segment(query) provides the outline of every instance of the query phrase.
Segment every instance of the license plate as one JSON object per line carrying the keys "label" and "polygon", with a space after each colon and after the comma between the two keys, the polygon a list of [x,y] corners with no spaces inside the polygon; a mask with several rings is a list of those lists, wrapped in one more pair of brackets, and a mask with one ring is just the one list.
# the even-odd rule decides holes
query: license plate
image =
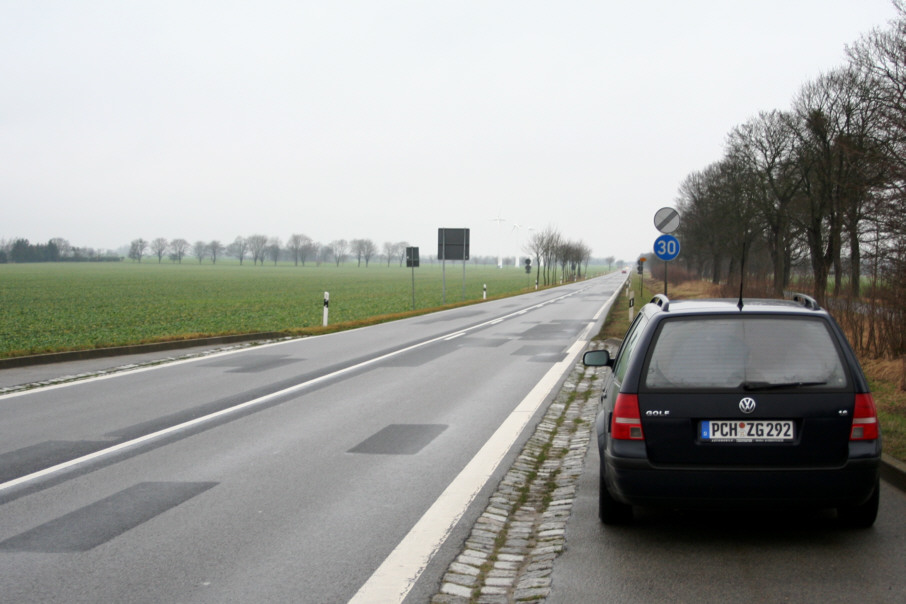
{"label": "license plate", "polygon": [[792,420],[747,420],[743,421],[715,420],[705,420],[700,423],[700,434],[701,440],[711,442],[789,442],[795,439],[795,426]]}

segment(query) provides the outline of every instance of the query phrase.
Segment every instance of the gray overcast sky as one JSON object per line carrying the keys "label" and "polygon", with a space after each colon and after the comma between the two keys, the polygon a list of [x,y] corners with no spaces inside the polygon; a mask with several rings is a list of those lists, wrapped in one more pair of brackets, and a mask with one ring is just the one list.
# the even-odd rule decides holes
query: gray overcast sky
{"label": "gray overcast sky", "polygon": [[597,256],[631,260],[654,244],[654,211],[673,204],[682,179],[721,158],[727,133],[762,110],[787,109],[802,84],[845,62],[844,48],[874,27],[885,27],[896,11],[888,0],[649,0],[644,2],[493,0],[248,1],[0,0],[0,239],[64,237],[80,247],[117,248],[138,237],[231,242],[237,236],[259,233],[282,238],[301,232],[320,242],[359,238],[417,244],[423,257],[436,253],[437,227],[471,228],[472,255],[518,254],[528,227],[555,226],[565,237],[586,242]]}

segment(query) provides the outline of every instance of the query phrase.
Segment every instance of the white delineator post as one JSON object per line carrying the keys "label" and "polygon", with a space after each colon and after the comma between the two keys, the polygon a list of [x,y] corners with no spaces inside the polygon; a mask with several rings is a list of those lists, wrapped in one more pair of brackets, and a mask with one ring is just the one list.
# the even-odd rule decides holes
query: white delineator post
{"label": "white delineator post", "polygon": [[328,323],[329,296],[329,292],[324,291],[323,310],[323,326],[327,327]]}

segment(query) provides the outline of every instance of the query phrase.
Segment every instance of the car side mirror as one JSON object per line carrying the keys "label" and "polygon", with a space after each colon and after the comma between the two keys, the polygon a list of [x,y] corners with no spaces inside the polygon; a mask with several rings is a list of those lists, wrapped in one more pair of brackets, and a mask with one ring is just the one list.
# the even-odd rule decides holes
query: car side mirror
{"label": "car side mirror", "polygon": [[613,367],[613,360],[607,350],[602,349],[600,350],[594,350],[586,351],[583,356],[583,364],[587,366],[599,367],[608,366]]}

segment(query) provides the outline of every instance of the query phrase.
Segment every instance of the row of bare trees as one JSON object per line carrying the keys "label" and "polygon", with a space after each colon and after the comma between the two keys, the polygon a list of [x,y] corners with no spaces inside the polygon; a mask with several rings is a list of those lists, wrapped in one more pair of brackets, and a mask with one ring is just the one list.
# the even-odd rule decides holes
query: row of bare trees
{"label": "row of bare trees", "polygon": [[902,212],[906,182],[906,9],[897,1],[898,17],[887,29],[877,29],[848,48],[848,63],[802,86],[790,109],[763,112],[730,132],[723,159],[687,177],[680,187],[678,205],[683,217],[680,233],[683,245],[683,263],[716,281],[737,279],[746,268],[748,273],[772,279],[772,289],[778,296],[789,283],[794,267],[808,267],[818,301],[825,301],[829,287],[838,296],[847,284],[849,293],[857,298],[862,292],[864,271],[891,279],[906,269],[906,215]]}
{"label": "row of bare trees", "polygon": [[537,283],[547,285],[557,283],[557,269],[559,265],[561,278],[564,281],[580,279],[585,272],[592,255],[592,249],[580,241],[567,240],[551,225],[542,230],[531,232],[523,251],[531,257],[535,266]]}
{"label": "row of bare trees", "polygon": [[[896,334],[906,331],[906,135],[906,3],[895,0],[898,16],[887,27],[876,29],[847,48],[847,63],[802,86],[789,109],[763,112],[729,132],[723,159],[688,176],[680,187],[677,204],[683,219],[678,234],[684,247],[681,259],[686,269],[717,282],[759,281],[766,283],[779,298],[794,278],[811,284],[815,297],[825,306],[830,298],[848,298],[849,302],[836,301],[831,303],[858,310],[857,323],[877,313],[886,325],[897,324]],[[878,345],[876,338],[871,345],[884,354],[901,354],[906,351],[906,342]],[[874,336],[878,332],[872,327],[861,330]]]}
{"label": "row of bare trees", "polygon": [[[200,263],[209,259],[213,264],[224,255],[236,258],[241,264],[250,259],[254,265],[270,262],[276,263],[282,259],[293,261],[296,266],[312,262],[318,265],[330,262],[339,266],[351,256],[355,258],[359,266],[367,265],[378,256],[378,246],[371,239],[335,240],[326,245],[316,242],[304,234],[292,234],[284,244],[277,238],[259,234],[254,234],[246,237],[239,236],[232,242],[226,245],[217,239],[209,242],[197,241],[193,244],[184,239],[173,239],[157,238],[150,241],[140,238],[131,241],[128,257],[137,262],[149,255],[161,263],[165,257],[174,262],[181,263],[183,259],[192,256]],[[389,265],[395,261],[402,265],[405,261],[405,252],[408,242],[386,242],[383,246],[383,256]]]}

